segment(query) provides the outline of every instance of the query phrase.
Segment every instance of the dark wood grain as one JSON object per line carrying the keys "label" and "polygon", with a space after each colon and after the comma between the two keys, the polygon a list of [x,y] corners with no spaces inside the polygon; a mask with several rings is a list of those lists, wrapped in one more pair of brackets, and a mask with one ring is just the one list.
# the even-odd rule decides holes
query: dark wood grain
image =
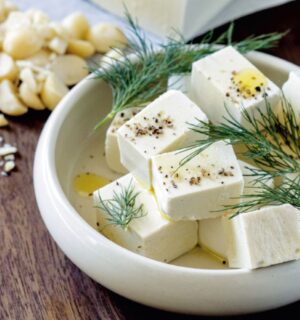
{"label": "dark wood grain", "polygon": [[[11,129],[0,129],[0,133],[8,142],[17,144],[20,152],[17,162],[18,170],[9,177],[0,177],[0,319],[93,319],[171,319],[175,320],[188,319],[194,319],[194,317],[173,314],[152,309],[127,300],[111,292],[93,281],[75,267],[64,255],[50,237],[40,217],[35,200],[32,181],[32,170],[35,149],[39,135],[48,116],[47,112],[36,113],[32,111],[24,117],[11,120]],[[286,59],[300,65],[300,0],[286,5],[261,12],[238,20],[236,24],[236,40],[253,33],[261,33],[291,29],[291,31],[281,43],[280,47],[272,50],[273,54]],[[296,318],[300,311],[300,302],[292,305],[268,312],[240,317],[236,319],[264,319],[277,316],[282,317]],[[226,28],[222,27],[217,30],[220,32]]]}

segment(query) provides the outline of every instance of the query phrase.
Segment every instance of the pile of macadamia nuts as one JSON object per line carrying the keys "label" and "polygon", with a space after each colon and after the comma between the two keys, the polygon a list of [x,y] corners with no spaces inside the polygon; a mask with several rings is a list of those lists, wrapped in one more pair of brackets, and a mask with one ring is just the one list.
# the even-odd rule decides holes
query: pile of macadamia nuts
{"label": "pile of macadamia nuts", "polygon": [[86,17],[81,12],[74,12],[63,19],[60,23],[51,21],[45,12],[34,9],[30,9],[24,12],[18,11],[17,7],[8,1],[0,0],[0,127],[9,124],[4,115],[19,116],[27,112],[29,108],[40,110],[47,108],[52,110],[69,90],[71,86],[75,85],[89,73],[85,59],[96,53],[115,55],[117,51],[110,49],[114,48],[121,49],[126,46],[127,40],[122,30],[110,23],[100,23],[91,27]]}

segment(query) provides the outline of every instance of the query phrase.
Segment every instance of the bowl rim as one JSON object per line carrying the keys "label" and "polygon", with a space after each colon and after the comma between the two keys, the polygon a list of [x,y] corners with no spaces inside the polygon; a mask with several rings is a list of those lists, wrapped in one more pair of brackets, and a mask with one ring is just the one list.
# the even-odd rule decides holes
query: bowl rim
{"label": "bowl rim", "polygon": [[[52,113],[45,125],[38,143],[37,150],[40,144],[43,144],[44,154],[44,160],[43,167],[47,168],[48,186],[53,198],[51,200],[60,205],[63,209],[59,211],[59,216],[64,222],[68,218],[72,219],[73,223],[89,235],[93,242],[102,245],[109,246],[118,254],[122,256],[127,255],[133,262],[144,263],[154,268],[164,269],[174,273],[187,273],[197,275],[229,276],[247,274],[253,272],[253,270],[243,269],[205,269],[174,265],[154,260],[150,258],[140,255],[120,246],[108,239],[98,231],[88,224],[80,215],[72,205],[67,196],[63,190],[58,177],[55,161],[55,150],[59,134],[62,129],[65,120],[68,115],[76,105],[77,95],[83,95],[90,87],[90,80],[97,81],[103,80],[95,80],[93,74],[90,74],[72,89],[62,100]],[[282,69],[284,68],[288,71],[300,71],[300,67],[292,63],[269,54],[255,51],[247,54],[247,56],[266,65],[280,65]],[[37,152],[34,161],[34,188],[37,201],[38,203],[38,189],[37,187],[38,173]],[[47,227],[46,214],[40,209],[41,215]]]}

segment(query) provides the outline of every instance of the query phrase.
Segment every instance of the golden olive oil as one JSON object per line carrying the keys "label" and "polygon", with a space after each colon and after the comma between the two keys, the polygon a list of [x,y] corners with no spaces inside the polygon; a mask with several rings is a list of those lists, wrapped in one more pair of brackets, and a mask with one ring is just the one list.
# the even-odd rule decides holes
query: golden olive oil
{"label": "golden olive oil", "polygon": [[264,91],[265,87],[267,83],[267,79],[262,73],[255,69],[251,68],[247,69],[245,69],[240,71],[233,74],[233,81],[238,90],[239,93],[245,98],[249,98],[254,97],[258,94]]}
{"label": "golden olive oil", "polygon": [[112,181],[105,177],[98,175],[90,173],[84,173],[76,176],[74,180],[74,188],[76,192],[82,196],[88,196],[98,189],[110,183]]}

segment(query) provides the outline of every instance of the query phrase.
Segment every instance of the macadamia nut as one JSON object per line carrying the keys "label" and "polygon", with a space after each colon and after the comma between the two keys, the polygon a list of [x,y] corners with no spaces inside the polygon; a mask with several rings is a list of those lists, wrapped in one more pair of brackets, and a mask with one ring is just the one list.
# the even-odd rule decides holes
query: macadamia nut
{"label": "macadamia nut", "polygon": [[64,18],[62,22],[62,24],[69,36],[69,37],[77,39],[83,39],[86,35],[89,29],[89,23],[87,19],[83,14],[79,12],[75,12]]}
{"label": "macadamia nut", "polygon": [[5,53],[1,52],[0,55],[0,81],[5,80],[3,79],[11,80],[15,80],[18,74],[18,69],[14,61],[10,56]]}
{"label": "macadamia nut", "polygon": [[17,96],[16,89],[10,80],[3,80],[0,84],[0,111],[8,115],[17,116],[21,115],[27,112],[27,107],[21,102]]}
{"label": "macadamia nut", "polygon": [[8,125],[8,121],[3,114],[0,114],[0,127],[3,127]]}
{"label": "macadamia nut", "polygon": [[3,45],[3,50],[14,58],[17,59],[23,59],[28,57],[32,55],[40,50],[42,46],[42,40],[37,33],[31,26],[26,28],[17,28],[7,32],[4,38]]}
{"label": "macadamia nut", "polygon": [[116,26],[112,24],[108,23],[101,23],[94,26],[90,29],[87,38],[88,42],[89,41],[93,44],[97,51],[101,53],[107,53],[110,49],[115,48],[124,48],[127,43],[127,39],[122,30]]}
{"label": "macadamia nut", "polygon": [[69,54],[65,55],[56,57],[52,64],[51,69],[68,87],[77,83],[88,75],[88,69],[87,64],[85,60],[75,55]]}
{"label": "macadamia nut", "polygon": [[41,110],[45,108],[45,107],[42,101],[39,97],[30,87],[26,82],[24,82],[20,85],[19,90],[20,97],[25,104],[29,107],[37,110]]}
{"label": "macadamia nut", "polygon": [[89,57],[94,54],[95,50],[95,49],[91,43],[87,41],[83,40],[74,39],[70,39],[68,45],[68,50],[67,48],[68,53],[71,53],[79,56],[83,58],[85,58]]}
{"label": "macadamia nut", "polygon": [[42,89],[41,96],[43,102],[46,106],[48,109],[53,110],[64,96],[68,93],[69,90],[65,84],[53,73],[52,73],[50,74],[49,74],[45,81],[44,85]]}

